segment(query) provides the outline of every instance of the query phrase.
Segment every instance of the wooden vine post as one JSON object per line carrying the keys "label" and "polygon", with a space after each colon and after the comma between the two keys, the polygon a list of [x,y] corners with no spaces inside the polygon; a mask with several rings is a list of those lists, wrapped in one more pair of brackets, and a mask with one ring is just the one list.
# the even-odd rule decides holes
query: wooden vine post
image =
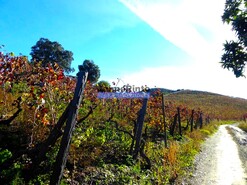
{"label": "wooden vine post", "polygon": [[193,132],[193,128],[194,118],[194,108],[192,111],[190,122],[190,131]]}
{"label": "wooden vine post", "polygon": [[[136,94],[132,92],[125,93],[127,92],[121,93],[123,92],[115,93],[114,92],[112,93],[108,92],[108,93],[104,95],[104,94],[105,93],[101,94],[99,92],[98,97],[105,99],[117,98],[131,98],[129,99],[138,98],[143,99],[142,107],[141,108],[138,112],[138,115],[136,124],[134,128],[134,134],[132,142],[130,149],[130,155],[132,155],[133,159],[137,159],[139,153],[142,157],[143,157],[149,162],[148,158],[145,155],[142,150],[143,150],[142,129],[143,130],[145,114],[146,114],[147,105],[149,96],[149,93],[138,93]],[[130,106],[131,108],[132,101],[131,99],[131,103]]]}
{"label": "wooden vine post", "polygon": [[170,130],[169,131],[171,136],[174,136],[174,134],[177,122],[178,114],[177,113],[175,114],[173,120],[174,118],[172,125],[170,126]]}
{"label": "wooden vine post", "polygon": [[176,130],[176,126],[178,123],[178,130],[179,128],[178,132],[179,130],[179,135],[182,136],[182,131],[181,120],[180,109],[181,108],[177,107],[177,112],[174,116],[174,120],[172,125],[171,125],[170,129],[169,133],[170,131],[170,135],[174,136],[175,128]]}
{"label": "wooden vine post", "polygon": [[139,112],[137,120],[137,127],[135,135],[135,145],[133,155],[133,159],[135,159],[136,160],[140,151],[141,142],[143,126],[144,126],[144,120],[146,112],[147,106],[148,98],[144,98],[146,99],[143,99],[143,103],[142,107]]}
{"label": "wooden vine post", "polygon": [[201,130],[203,126],[203,113],[201,111],[199,114],[199,118],[200,128]]}
{"label": "wooden vine post", "polygon": [[86,84],[87,78],[88,73],[81,70],[81,68],[79,65],[79,71],[77,74],[77,82],[73,99],[70,106],[68,114],[68,118],[66,124],[63,136],[60,144],[60,148],[57,155],[56,160],[54,167],[53,173],[50,180],[50,185],[59,185],[62,177],[64,168],[66,164],[70,146],[72,135],[76,122],[77,115],[78,113],[78,109],[81,103],[81,101],[84,89]]}
{"label": "wooden vine post", "polygon": [[165,101],[164,94],[162,94],[162,111],[163,117],[164,131],[164,139],[165,147],[167,148],[168,147],[167,142],[167,127],[165,119]]}
{"label": "wooden vine post", "polygon": [[182,132],[181,121],[180,109],[178,106],[177,109],[178,121],[179,131],[179,135],[182,136]]}

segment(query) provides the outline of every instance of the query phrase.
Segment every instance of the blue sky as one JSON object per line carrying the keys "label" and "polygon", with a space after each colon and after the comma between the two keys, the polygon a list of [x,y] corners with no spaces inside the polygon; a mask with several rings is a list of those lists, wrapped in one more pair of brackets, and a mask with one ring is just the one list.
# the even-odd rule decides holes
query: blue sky
{"label": "blue sky", "polygon": [[5,45],[4,52],[14,52],[17,56],[20,52],[24,55],[29,55],[32,46],[42,37],[59,42],[65,49],[73,52],[74,60],[71,65],[76,69],[86,59],[91,59],[100,67],[101,73],[100,80],[115,81],[119,78],[126,83],[133,85],[144,85],[161,87],[173,89],[187,89],[202,90],[234,96],[247,98],[246,79],[236,79],[232,73],[222,69],[219,63],[222,52],[222,44],[226,39],[234,37],[229,27],[223,24],[221,20],[225,1],[221,0],[177,0],[99,0],[92,1],[82,0],[68,1],[64,0],[0,0],[0,43]]}

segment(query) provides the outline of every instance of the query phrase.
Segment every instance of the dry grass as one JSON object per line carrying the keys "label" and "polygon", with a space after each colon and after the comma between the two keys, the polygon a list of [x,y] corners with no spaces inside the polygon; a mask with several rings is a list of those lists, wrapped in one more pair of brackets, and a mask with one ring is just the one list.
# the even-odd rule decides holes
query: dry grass
{"label": "dry grass", "polygon": [[177,157],[179,150],[179,144],[176,142],[174,141],[170,143],[169,149],[165,151],[164,156],[165,154],[165,159],[166,159],[170,166],[174,166],[175,165],[177,161]]}
{"label": "dry grass", "polygon": [[170,181],[174,181],[178,176],[178,175],[180,168],[180,164],[179,157],[180,147],[179,143],[175,141],[171,141],[168,149],[164,149],[164,168],[167,169],[168,172],[170,177]]}
{"label": "dry grass", "polygon": [[246,122],[242,122],[238,124],[238,127],[244,131],[247,132],[247,123]]}

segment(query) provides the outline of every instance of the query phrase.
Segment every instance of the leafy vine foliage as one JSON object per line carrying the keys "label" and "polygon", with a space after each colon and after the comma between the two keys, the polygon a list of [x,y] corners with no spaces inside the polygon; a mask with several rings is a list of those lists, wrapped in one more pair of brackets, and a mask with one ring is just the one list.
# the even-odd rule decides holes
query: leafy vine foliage
{"label": "leafy vine foliage", "polygon": [[[66,107],[70,104],[75,89],[76,79],[66,76],[63,69],[57,63],[44,65],[40,62],[30,63],[25,56],[14,56],[10,54],[0,53],[0,182],[12,182],[14,177],[18,175],[23,181],[35,184],[40,181],[47,183],[49,182],[49,176],[53,166],[59,143],[57,141],[63,132],[63,127],[60,123],[60,119],[66,111]],[[65,171],[64,178],[71,181],[72,176],[79,182],[84,182],[89,183],[86,175],[94,172],[88,169],[96,166],[102,167],[106,164],[113,164],[133,166],[134,161],[131,155],[133,150],[138,114],[142,106],[143,99],[101,99],[97,98],[98,91],[105,91],[109,88],[107,83],[92,84],[88,81],[85,88],[82,102],[79,108],[79,112],[69,154],[67,168],[70,174]],[[206,117],[212,119],[219,116],[200,109],[187,106],[185,104],[168,100],[165,103],[165,116],[166,128],[164,128],[164,116],[162,112],[162,93],[159,91],[154,91],[148,101],[147,110],[144,122],[145,122],[142,136],[140,152],[141,158],[138,158],[142,167],[145,168],[149,167],[158,161],[162,167],[163,164],[161,155],[158,160],[150,156],[150,152],[161,146],[160,143],[164,138],[165,129],[171,140],[182,140],[182,134],[190,133],[191,126],[195,129],[202,127],[202,118],[204,125],[207,124]],[[42,153],[45,143],[50,143],[49,147],[45,148],[46,154]],[[175,168],[171,173],[171,178],[177,176]],[[52,138],[50,133],[54,133],[54,128],[56,135]],[[3,124],[8,120],[9,124]],[[162,173],[166,171],[164,167]],[[124,182],[130,183],[125,179]],[[97,179],[92,181],[96,183]]]}

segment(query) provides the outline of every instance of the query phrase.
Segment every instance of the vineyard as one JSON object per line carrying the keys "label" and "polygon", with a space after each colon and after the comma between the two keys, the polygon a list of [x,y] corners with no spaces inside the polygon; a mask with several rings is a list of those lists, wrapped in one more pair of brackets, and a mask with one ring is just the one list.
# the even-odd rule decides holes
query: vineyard
{"label": "vineyard", "polygon": [[[230,120],[242,120],[246,118],[247,100],[228,97],[211,93],[204,93],[193,91],[178,91],[167,94],[159,90],[150,92],[150,99],[126,98],[113,98],[103,99],[98,98],[98,92],[102,90],[96,85],[86,81],[80,105],[76,108],[78,112],[72,138],[70,144],[67,162],[62,175],[61,184],[165,184],[177,182],[183,177],[190,175],[190,168],[204,138],[216,131],[218,125]],[[65,121],[71,108],[71,104],[77,84],[77,79],[65,75],[64,71],[56,64],[42,67],[41,63],[30,63],[26,57],[0,53],[0,180],[1,184],[49,184],[55,165],[58,152],[61,146],[61,139],[66,130]]]}

